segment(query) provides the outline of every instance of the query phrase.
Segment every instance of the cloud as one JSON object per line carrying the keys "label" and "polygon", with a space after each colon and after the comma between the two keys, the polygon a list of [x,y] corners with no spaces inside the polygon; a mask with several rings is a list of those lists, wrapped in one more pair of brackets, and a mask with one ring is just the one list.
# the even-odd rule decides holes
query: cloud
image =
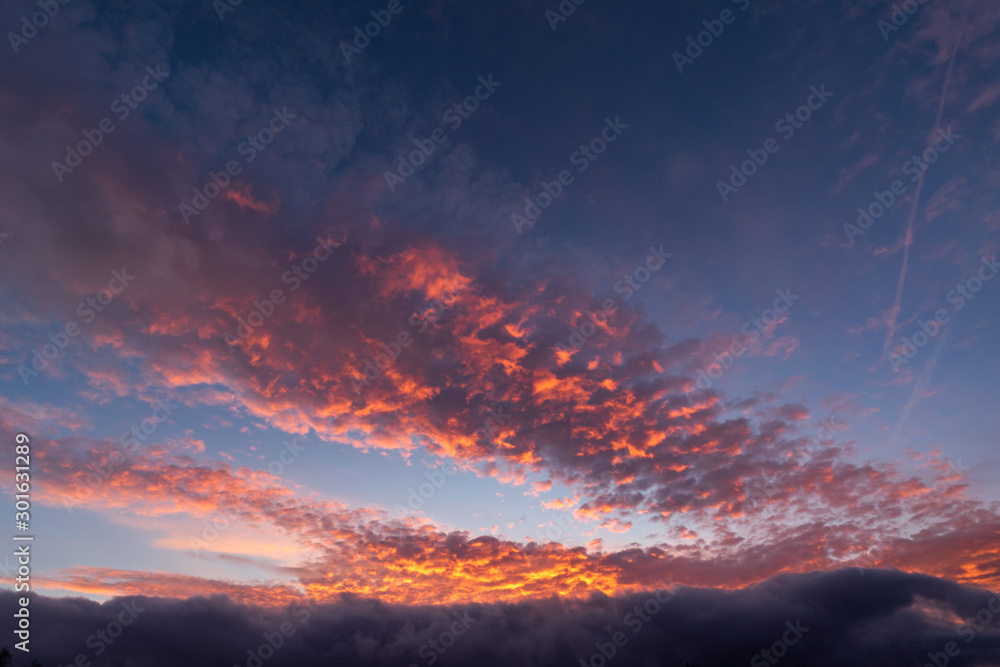
{"label": "cloud", "polygon": [[[466,470],[518,484],[545,477],[532,491],[578,497],[574,516],[619,531],[645,517],[656,523],[662,543],[605,554],[385,521],[379,508],[351,509],[335,499],[318,499],[266,475],[203,459],[193,441],[165,440],[124,461],[110,461],[116,442],[92,433],[82,412],[4,398],[6,432],[29,427],[48,435],[47,421],[75,430],[72,437],[52,437],[41,452],[46,488],[110,517],[208,517],[224,509],[270,532],[283,525],[302,550],[301,570],[272,585],[326,598],[352,589],[398,602],[497,600],[635,590],[675,570],[679,582],[740,587],[784,571],[837,568],[881,546],[880,562],[990,586],[999,582],[997,506],[968,500],[959,479],[942,484],[933,470],[852,459],[846,446],[816,442],[803,426],[804,409],[763,399],[730,400],[721,392],[689,397],[694,373],[739,336],[675,336],[673,315],[658,317],[636,301],[622,306],[578,352],[558,354],[554,348],[612,292],[607,282],[638,260],[619,256],[598,263],[578,247],[564,253],[516,237],[507,222],[528,188],[465,142],[447,147],[395,197],[381,178],[396,156],[372,145],[405,145],[416,131],[413,96],[400,81],[372,80],[377,63],[346,73],[330,33],[331,14],[291,13],[276,26],[240,20],[212,46],[217,59],[180,58],[172,26],[184,24],[175,13],[144,2],[94,21],[94,8],[81,2],[67,6],[46,33],[51,48],[2,71],[0,189],[8,218],[30,222],[8,230],[0,272],[4,285],[18,285],[5,315],[20,326],[2,334],[5,380],[19,382],[16,369],[55,327],[77,318],[76,303],[105,285],[109,271],[127,266],[137,279],[34,383],[75,378],[78,397],[96,403],[169,394],[188,406],[218,406],[294,434],[312,433],[326,443],[410,454],[417,449],[459,461]],[[49,166],[149,64],[171,61],[171,77],[78,169],[60,184]],[[176,207],[235,155],[240,142],[286,104],[298,117],[211,206],[185,226]],[[996,10],[983,10],[979,21],[950,19],[951,9],[927,7],[902,50],[933,44],[946,56],[961,33],[967,35],[961,52],[985,66],[996,64],[996,49],[984,36],[996,26]],[[92,568],[67,571],[60,581],[72,591],[142,591],[134,572]],[[295,290],[283,277],[327,234],[346,242]],[[256,602],[256,587],[160,576],[158,594],[185,597],[198,585]],[[232,351],[223,341],[277,288],[288,301]],[[951,88],[969,114],[991,111],[983,90],[960,85],[970,77],[966,60],[958,59]],[[857,175],[890,150],[866,145],[840,174],[840,187],[871,192]],[[403,332],[414,342],[359,392],[366,365]],[[777,321],[750,354],[786,359],[800,348],[796,336],[776,337]],[[906,90],[923,103],[940,98],[940,67]],[[103,490],[81,496],[86,471],[111,464],[116,470]],[[500,408],[512,416],[489,438],[481,437],[484,413]],[[284,30],[293,36],[293,49],[247,50]],[[961,190],[939,189],[930,214],[949,212]],[[115,21],[129,39],[129,50],[106,28]],[[310,78],[317,63],[325,67],[322,87]],[[332,21],[345,36],[351,23]]]}
{"label": "cloud", "polygon": [[[869,567],[888,564],[905,570],[928,572],[965,582],[995,586],[1000,579],[996,565],[1000,525],[995,508],[961,498],[966,486],[935,457],[924,462],[940,481],[932,488],[916,479],[894,479],[893,471],[834,463],[838,454],[815,440],[808,445],[822,452],[816,461],[791,470],[750,488],[723,483],[742,471],[717,468],[703,471],[704,484],[689,481],[679,472],[670,492],[656,491],[654,501],[684,513],[665,527],[666,543],[605,553],[554,543],[541,544],[440,529],[431,522],[391,520],[383,508],[353,508],[289,486],[269,473],[205,462],[157,446],[130,456],[113,456],[117,445],[72,438],[34,441],[45,483],[35,500],[51,506],[85,507],[121,523],[133,517],[158,517],[158,545],[184,554],[197,548],[206,558],[247,557],[272,577],[261,585],[285,592],[274,597],[277,602],[292,594],[326,601],[344,593],[364,594],[399,603],[510,601],[560,595],[579,597],[597,589],[613,595],[641,589],[668,576],[687,585],[733,587],[752,584],[784,571],[829,570],[848,564]],[[147,585],[139,573],[80,564],[81,568],[49,574],[45,586],[68,591],[141,594]],[[260,604],[262,590],[162,573],[156,576],[158,594],[188,597],[195,585]],[[630,484],[601,494],[574,512],[579,521],[594,520],[638,501]],[[295,558],[266,548],[292,540]],[[263,536],[258,546],[243,548],[247,533]],[[802,507],[809,514],[788,521],[789,508]],[[616,533],[628,523],[613,518],[604,524]],[[274,561],[288,565],[275,578]],[[712,512],[692,508],[707,500]]]}
{"label": "cloud", "polygon": [[[97,664],[174,665],[244,665],[269,637],[279,646],[266,664],[307,666],[332,664],[370,667],[430,664],[430,655],[442,665],[544,665],[571,667],[603,650],[616,652],[609,664],[673,667],[689,662],[708,667],[743,664],[783,639],[796,639],[785,661],[814,667],[875,666],[928,663],[928,653],[942,653],[949,642],[957,642],[961,657],[956,664],[985,666],[1000,661],[1000,613],[990,613],[990,621],[980,631],[959,633],[963,622],[1000,601],[988,592],[929,577],[890,570],[869,571],[863,579],[854,570],[779,576],[752,587],[733,591],[663,586],[616,599],[598,595],[579,600],[549,599],[511,604],[471,604],[455,606],[401,606],[350,596],[316,607],[260,608],[235,604],[223,595],[174,600],[141,595],[101,603],[36,596],[32,602],[32,655],[45,664],[69,664],[79,652]],[[139,611],[135,621],[110,643],[87,638],[115,623],[124,602]],[[6,614],[14,610],[14,594],[0,593],[0,605]],[[94,646],[103,646],[103,655],[95,659]],[[618,631],[620,647],[610,643]]]}

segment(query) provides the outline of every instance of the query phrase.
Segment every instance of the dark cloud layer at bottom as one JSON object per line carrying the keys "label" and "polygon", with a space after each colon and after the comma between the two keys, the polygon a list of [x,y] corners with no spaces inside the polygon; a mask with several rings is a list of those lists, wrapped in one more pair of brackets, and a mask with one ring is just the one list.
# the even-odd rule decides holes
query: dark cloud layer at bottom
{"label": "dark cloud layer at bottom", "polygon": [[[31,655],[46,667],[73,664],[80,653],[94,666],[158,667],[162,665],[200,667],[344,666],[407,667],[411,665],[548,666],[608,665],[666,667],[698,662],[702,667],[779,664],[791,667],[902,666],[933,664],[928,654],[935,654],[939,667],[1000,666],[1000,597],[933,577],[886,570],[853,570],[780,576],[738,592],[687,588],[615,598],[596,596],[584,601],[548,600],[510,604],[441,607],[397,607],[359,598],[313,608],[268,610],[237,605],[223,597],[172,600],[159,598],[116,599],[101,605],[87,600],[34,597],[31,606]],[[3,593],[0,600],[7,620],[16,603],[13,594]],[[117,619],[131,621],[115,639]],[[247,652],[251,649],[265,659],[258,662]],[[278,648],[267,650],[267,635]],[[15,666],[24,654],[15,650]]]}

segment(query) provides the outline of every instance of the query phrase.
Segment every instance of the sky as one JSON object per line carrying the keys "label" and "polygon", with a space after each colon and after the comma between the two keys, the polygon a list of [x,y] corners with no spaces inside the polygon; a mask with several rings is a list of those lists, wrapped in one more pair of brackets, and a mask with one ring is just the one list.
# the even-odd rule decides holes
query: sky
{"label": "sky", "polygon": [[[925,664],[952,639],[962,646],[950,665],[1000,665],[1000,626],[982,622],[966,646],[960,627],[1000,588],[999,283],[1000,7],[979,0],[630,2],[397,0],[369,3],[10,1],[0,12],[0,304],[0,433],[13,454],[0,483],[13,502],[16,434],[30,439],[31,591],[38,617],[32,651],[44,664],[165,664],[166,646],[189,652],[184,664],[248,664],[247,647],[287,616],[304,629],[266,664],[561,664],[726,665],[755,660],[800,618],[814,629],[788,651],[787,664]],[[152,609],[98,655],[87,636],[136,598]],[[655,591],[671,600],[610,657],[596,652]],[[447,654],[423,644],[462,609],[479,619]],[[202,627],[228,628],[187,646]]]}

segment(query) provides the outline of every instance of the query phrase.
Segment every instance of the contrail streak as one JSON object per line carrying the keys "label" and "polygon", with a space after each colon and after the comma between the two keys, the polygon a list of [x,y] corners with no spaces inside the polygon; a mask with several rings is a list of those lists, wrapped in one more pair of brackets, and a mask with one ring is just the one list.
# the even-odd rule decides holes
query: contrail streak
{"label": "contrail streak", "polygon": [[[902,297],[908,268],[910,250],[914,235],[914,224],[926,170],[922,170],[920,174],[909,216],[904,243],[904,253],[902,266],[898,281],[894,304],[890,312],[888,327],[881,358],[885,359],[895,334],[898,314],[900,310]],[[960,34],[956,42],[943,85],[942,93],[938,111],[931,133],[939,127],[945,105],[947,90],[959,46],[963,37]]]}

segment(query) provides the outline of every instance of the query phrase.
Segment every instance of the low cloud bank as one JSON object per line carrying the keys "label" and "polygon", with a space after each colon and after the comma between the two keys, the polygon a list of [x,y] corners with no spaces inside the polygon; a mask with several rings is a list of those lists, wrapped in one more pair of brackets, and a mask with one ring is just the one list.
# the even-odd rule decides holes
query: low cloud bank
{"label": "low cloud bank", "polygon": [[[15,650],[15,666],[37,657],[45,667],[56,665],[154,667],[163,665],[268,667],[281,666],[401,667],[443,665],[512,666],[681,667],[687,662],[705,667],[784,665],[789,667],[906,666],[966,667],[1000,665],[1000,595],[935,578],[891,570],[846,571],[783,575],[746,589],[734,591],[682,588],[611,598],[598,595],[586,600],[542,600],[513,604],[404,607],[351,597],[320,606],[267,609],[237,605],[223,596],[182,600],[140,597],[115,599],[102,604],[80,599],[32,598],[30,656]],[[7,619],[17,607],[15,594],[2,593],[0,603]],[[13,634],[3,640],[13,649]]]}

